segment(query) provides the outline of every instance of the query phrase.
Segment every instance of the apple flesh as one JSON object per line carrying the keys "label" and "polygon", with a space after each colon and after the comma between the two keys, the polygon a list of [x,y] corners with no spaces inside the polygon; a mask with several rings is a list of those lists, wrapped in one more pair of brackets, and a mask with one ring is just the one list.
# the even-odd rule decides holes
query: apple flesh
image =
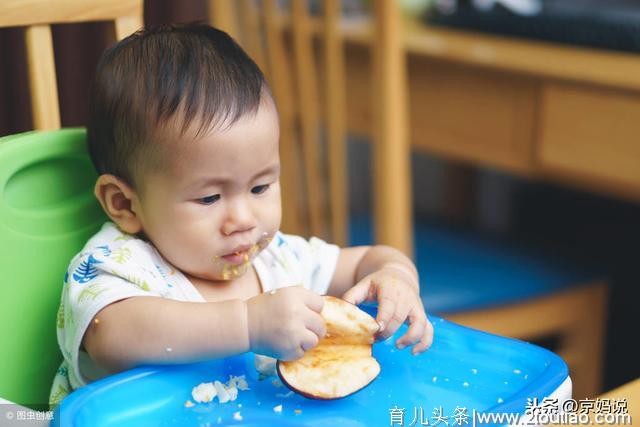
{"label": "apple flesh", "polygon": [[330,296],[325,296],[323,309],[321,314],[325,321],[327,332],[316,347],[306,352],[303,357],[294,361],[277,361],[277,372],[283,383],[296,392],[309,398],[326,400],[342,398],[361,390],[375,379],[380,371],[380,366],[372,354],[372,344],[379,327],[375,320],[368,314],[349,302]]}

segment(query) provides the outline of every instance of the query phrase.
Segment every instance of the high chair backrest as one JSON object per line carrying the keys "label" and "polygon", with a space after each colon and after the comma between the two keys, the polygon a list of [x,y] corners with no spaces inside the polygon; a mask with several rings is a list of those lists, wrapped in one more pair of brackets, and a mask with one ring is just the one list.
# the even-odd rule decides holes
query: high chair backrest
{"label": "high chair backrest", "polygon": [[371,86],[376,100],[371,132],[374,142],[373,183],[375,203],[376,240],[399,248],[411,254],[409,155],[405,108],[405,73],[398,14],[395,2],[374,2],[373,18],[356,25],[342,18],[340,0],[325,0],[319,3],[323,9],[317,14],[310,14],[308,0],[291,0],[285,10],[277,0],[252,1],[210,0],[211,23],[232,35],[248,52],[265,73],[280,113],[283,210],[283,231],[297,234],[321,236],[343,245],[348,241],[348,195],[346,144],[346,116],[345,33],[370,40],[372,61]]}
{"label": "high chair backrest", "polygon": [[0,324],[2,328],[0,335],[0,397],[31,407],[47,404],[53,377],[62,359],[56,337],[56,325],[74,320],[64,318],[62,313],[57,313],[66,268],[73,255],[81,250],[86,241],[106,219],[93,193],[93,186],[97,176],[86,149],[84,129],[65,129],[45,132],[29,132],[0,139],[0,293]]}
{"label": "high chair backrest", "polygon": [[[64,272],[71,258],[106,219],[93,196],[93,186],[96,176],[86,152],[84,130],[62,130],[58,132],[30,133],[0,138],[0,271],[3,296],[0,300],[0,320],[4,329],[0,335],[0,397],[32,407],[47,404],[52,380],[61,358],[56,339],[56,310],[59,304]],[[51,28],[50,24],[113,21],[115,38],[121,39],[142,27],[143,0],[2,0],[0,4],[0,27],[25,27],[25,42],[34,130],[60,129],[60,117]],[[58,316],[58,323],[66,320]]]}
{"label": "high chair backrest", "polygon": [[119,40],[142,27],[143,0],[57,0],[53,2],[46,0],[1,0],[0,5],[0,27],[25,27],[25,44],[31,96],[31,106],[34,129],[41,130],[60,129],[60,115],[51,29],[50,24],[73,23],[96,21],[113,21],[115,37]]}

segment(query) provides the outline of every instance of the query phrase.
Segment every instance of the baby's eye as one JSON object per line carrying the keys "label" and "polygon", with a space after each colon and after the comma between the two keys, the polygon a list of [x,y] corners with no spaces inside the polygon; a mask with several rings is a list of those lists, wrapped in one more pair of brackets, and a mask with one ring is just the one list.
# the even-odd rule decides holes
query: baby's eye
{"label": "baby's eye", "polygon": [[198,199],[198,202],[202,204],[209,205],[214,203],[221,198],[219,194],[216,195],[213,195],[205,197]]}
{"label": "baby's eye", "polygon": [[262,185],[256,186],[251,189],[251,192],[254,194],[260,194],[264,193],[269,187],[269,184],[265,184],[267,185]]}

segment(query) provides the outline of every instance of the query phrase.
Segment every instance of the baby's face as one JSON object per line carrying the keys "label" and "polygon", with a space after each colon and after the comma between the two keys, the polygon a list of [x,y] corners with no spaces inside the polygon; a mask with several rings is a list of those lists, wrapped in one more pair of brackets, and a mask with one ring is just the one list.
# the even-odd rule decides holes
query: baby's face
{"label": "baby's face", "polygon": [[277,113],[271,99],[264,99],[257,113],[244,115],[229,128],[212,132],[200,139],[175,142],[175,155],[169,161],[170,167],[165,171],[144,175],[138,213],[145,234],[168,261],[185,273],[205,280],[229,280],[239,277],[247,271],[258,252],[264,248],[279,228],[281,219],[281,204],[279,178],[280,166],[278,146],[279,132]]}

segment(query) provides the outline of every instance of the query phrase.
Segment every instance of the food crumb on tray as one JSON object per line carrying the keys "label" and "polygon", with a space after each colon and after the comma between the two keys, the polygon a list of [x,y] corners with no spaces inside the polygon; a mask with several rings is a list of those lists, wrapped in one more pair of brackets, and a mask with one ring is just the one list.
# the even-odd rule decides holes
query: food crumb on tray
{"label": "food crumb on tray", "polygon": [[278,398],[287,398],[293,395],[294,393],[293,391],[289,391],[289,392],[282,394],[284,393],[277,393],[276,396]]}
{"label": "food crumb on tray", "polygon": [[[230,375],[230,378],[225,384],[217,380],[213,382],[201,383],[192,389],[192,398],[198,403],[207,403],[212,401],[216,396],[221,404],[236,400],[238,395],[238,390],[245,391],[250,389],[244,375],[238,376]],[[189,407],[194,405],[189,405],[185,404],[185,406]]]}
{"label": "food crumb on tray", "polygon": [[270,377],[277,376],[277,372],[276,368],[277,360],[271,357],[258,354],[255,354],[254,361],[255,367],[259,374],[259,379],[263,380]]}

